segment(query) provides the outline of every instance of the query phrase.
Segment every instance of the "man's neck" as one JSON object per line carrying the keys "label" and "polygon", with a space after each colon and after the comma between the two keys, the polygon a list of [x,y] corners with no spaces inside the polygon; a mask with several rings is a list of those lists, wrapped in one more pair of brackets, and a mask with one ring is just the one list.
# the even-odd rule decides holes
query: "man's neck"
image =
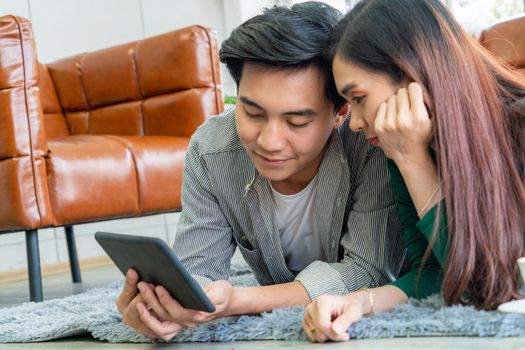
{"label": "man's neck", "polygon": [[285,180],[281,181],[270,181],[271,184],[274,190],[284,195],[292,195],[298,193],[304,189],[310,183],[313,177],[306,181],[300,181],[302,180],[297,181],[290,179]]}

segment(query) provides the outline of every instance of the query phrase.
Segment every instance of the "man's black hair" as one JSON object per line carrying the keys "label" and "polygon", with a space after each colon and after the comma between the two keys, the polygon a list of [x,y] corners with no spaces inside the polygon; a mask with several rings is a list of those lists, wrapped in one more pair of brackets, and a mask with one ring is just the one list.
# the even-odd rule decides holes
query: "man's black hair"
{"label": "man's black hair", "polygon": [[220,50],[220,61],[225,63],[238,87],[242,74],[244,62],[280,69],[304,69],[312,65],[318,66],[325,75],[326,79],[325,94],[337,110],[344,105],[345,101],[337,92],[332,74],[331,61],[326,49],[328,45],[332,29],[342,16],[341,12],[326,4],[314,1],[310,1],[293,5],[291,8],[279,6],[265,9],[262,14],[248,20],[232,31],[230,37],[224,41]]}

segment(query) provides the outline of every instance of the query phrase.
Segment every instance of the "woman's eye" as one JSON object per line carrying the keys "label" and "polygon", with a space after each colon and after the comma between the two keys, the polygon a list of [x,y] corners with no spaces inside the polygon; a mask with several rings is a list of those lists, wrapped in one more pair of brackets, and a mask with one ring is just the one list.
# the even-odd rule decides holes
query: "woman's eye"
{"label": "woman's eye", "polygon": [[365,97],[366,96],[356,96],[352,97],[351,101],[355,102],[356,104],[360,104]]}

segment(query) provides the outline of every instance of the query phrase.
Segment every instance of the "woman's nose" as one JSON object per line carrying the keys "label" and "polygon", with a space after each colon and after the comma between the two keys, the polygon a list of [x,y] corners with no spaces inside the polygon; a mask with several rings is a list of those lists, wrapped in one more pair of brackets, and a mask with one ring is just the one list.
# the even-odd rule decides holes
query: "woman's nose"
{"label": "woman's nose", "polygon": [[366,126],[366,122],[364,118],[363,118],[358,114],[353,111],[352,112],[349,122],[349,126],[352,131],[357,132],[361,131]]}

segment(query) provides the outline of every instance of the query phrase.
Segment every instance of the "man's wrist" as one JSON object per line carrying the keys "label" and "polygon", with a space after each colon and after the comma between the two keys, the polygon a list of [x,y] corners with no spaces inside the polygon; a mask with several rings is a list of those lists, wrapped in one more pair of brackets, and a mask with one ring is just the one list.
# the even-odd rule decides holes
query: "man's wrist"
{"label": "man's wrist", "polygon": [[372,307],[371,302],[370,293],[371,293],[370,289],[366,288],[363,288],[356,291],[353,293],[355,296],[359,301],[362,306],[363,314],[365,315],[369,315],[373,314],[373,305]]}
{"label": "man's wrist", "polygon": [[239,288],[233,287],[231,298],[229,303],[221,315],[223,317],[238,315],[245,314],[244,310],[245,308],[243,296],[246,294],[244,293],[240,290],[244,288]]}

